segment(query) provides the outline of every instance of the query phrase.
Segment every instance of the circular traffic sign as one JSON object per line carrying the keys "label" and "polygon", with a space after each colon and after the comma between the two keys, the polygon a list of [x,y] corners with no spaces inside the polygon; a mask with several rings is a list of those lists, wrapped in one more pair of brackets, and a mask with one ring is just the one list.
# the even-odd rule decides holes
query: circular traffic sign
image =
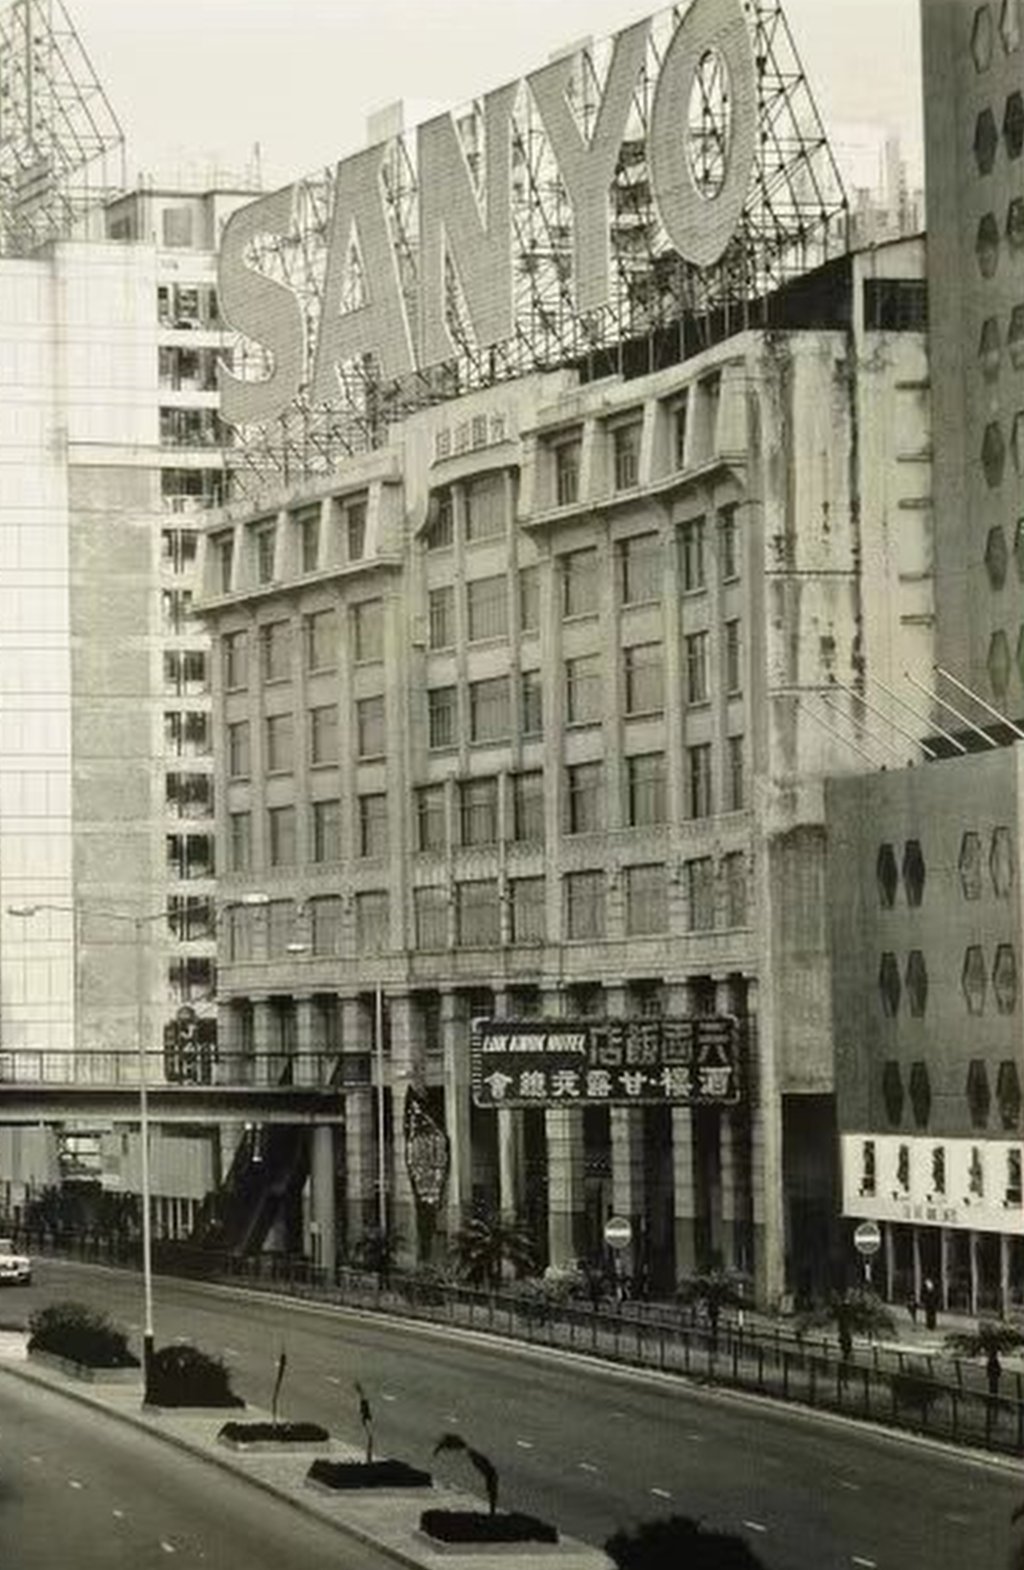
{"label": "circular traffic sign", "polygon": [[877,1223],[873,1221],[865,1221],[858,1225],[854,1233],[854,1246],[860,1254],[866,1257],[870,1257],[879,1251],[882,1241],[880,1229]]}
{"label": "circular traffic sign", "polygon": [[605,1242],[611,1249],[624,1249],[632,1242],[633,1230],[628,1218],[613,1216],[606,1221],[603,1233]]}

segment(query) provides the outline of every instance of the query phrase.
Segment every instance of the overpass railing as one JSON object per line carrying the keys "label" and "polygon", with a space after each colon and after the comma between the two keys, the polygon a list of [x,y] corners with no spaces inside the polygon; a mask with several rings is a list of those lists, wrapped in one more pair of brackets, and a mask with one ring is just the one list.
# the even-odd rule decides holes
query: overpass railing
{"label": "overpass railing", "polygon": [[[310,1052],[228,1052],[204,1048],[187,1053],[177,1049],[145,1053],[147,1086],[194,1084],[228,1087],[271,1086],[342,1086],[370,1084],[369,1053]],[[52,1051],[29,1049],[4,1049],[0,1051],[0,1094],[5,1085],[31,1087],[59,1085],[66,1088],[105,1089],[138,1087],[140,1076],[139,1054],[135,1051]]]}

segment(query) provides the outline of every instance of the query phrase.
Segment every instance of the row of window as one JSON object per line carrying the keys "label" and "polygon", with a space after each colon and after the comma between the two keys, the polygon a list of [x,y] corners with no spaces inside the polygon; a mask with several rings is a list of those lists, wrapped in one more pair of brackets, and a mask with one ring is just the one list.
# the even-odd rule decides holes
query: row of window
{"label": "row of window", "polygon": [[[993,1195],[1006,1206],[1020,1207],[1024,1193],[1021,1151],[1016,1149],[983,1152],[982,1146],[973,1146],[968,1171],[967,1196],[954,1196],[983,1199],[986,1192],[986,1163],[992,1179]],[[861,1147],[861,1167],[859,1194],[865,1197],[876,1197],[878,1187],[875,1140],[863,1140]],[[938,1143],[931,1148],[929,1199],[944,1198],[947,1192],[947,1171],[946,1148]],[[894,1179],[896,1186],[892,1198],[909,1197],[911,1188],[910,1146],[905,1144],[898,1147]],[[992,1170],[998,1161],[1002,1169],[1002,1177],[994,1175]]]}
{"label": "row of window", "polygon": [[432,492],[429,503],[428,521],[424,536],[425,547],[431,551],[449,548],[454,544],[455,534],[456,499],[458,497],[462,535],[467,544],[499,538],[505,535],[511,517],[510,498],[504,474],[496,473],[477,477],[455,488],[444,487]]}
{"label": "row of window", "polygon": [[[324,534],[322,509],[319,502],[307,505],[287,514],[287,524],[290,534],[281,534],[277,517],[259,519],[247,525],[244,539],[250,550],[250,581],[260,586],[272,584],[281,574],[291,545],[291,553],[300,574],[316,572],[326,564],[326,557],[349,565],[362,561],[366,555],[368,506],[365,495],[331,499],[330,512],[333,548],[325,551],[328,541]],[[216,589],[226,594],[234,587],[234,559],[235,537],[233,532],[216,535],[213,543],[216,568]]]}
{"label": "row of window", "polygon": [[[331,607],[306,615],[302,623],[304,669],[311,673],[329,672],[337,668],[340,644],[339,614]],[[349,608],[350,648],[356,664],[380,662],[384,656],[384,600],[377,598],[358,602]],[[260,677],[264,683],[287,681],[292,677],[293,624],[289,619],[261,624],[258,630],[258,656]],[[248,630],[241,629],[224,635],[222,642],[222,666],[224,685],[227,690],[240,690],[248,685],[251,638]]]}
{"label": "row of window", "polygon": [[[311,766],[336,765],[340,759],[339,709],[335,703],[311,707],[307,712],[307,756]],[[354,733],[355,755],[360,759],[384,757],[386,750],[385,702],[382,694],[356,700]],[[269,716],[263,721],[264,769],[269,774],[292,772],[296,764],[294,715],[289,711]],[[228,723],[226,730],[226,759],[228,778],[249,779],[252,769],[251,744],[251,722],[246,719]]]}

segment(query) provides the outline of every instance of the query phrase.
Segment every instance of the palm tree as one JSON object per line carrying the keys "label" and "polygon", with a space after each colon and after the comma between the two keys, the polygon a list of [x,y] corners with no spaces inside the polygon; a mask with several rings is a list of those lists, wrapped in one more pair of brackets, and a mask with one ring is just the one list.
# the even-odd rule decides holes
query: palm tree
{"label": "palm tree", "polygon": [[825,1303],[800,1318],[799,1325],[800,1334],[812,1327],[835,1324],[843,1362],[847,1362],[852,1355],[854,1334],[872,1336],[891,1332],[894,1328],[894,1320],[879,1298],[872,1292],[862,1287],[830,1295]]}
{"label": "palm tree", "polygon": [[461,1436],[455,1433],[449,1432],[441,1436],[434,1448],[433,1454],[448,1450],[464,1452],[483,1477],[487,1491],[490,1515],[494,1515],[496,1511],[498,1492],[498,1472],[488,1457],[467,1444]]}
{"label": "palm tree", "polygon": [[475,1217],[468,1222],[455,1234],[452,1244],[452,1252],[459,1271],[471,1285],[486,1285],[492,1289],[500,1285],[503,1267],[507,1262],[517,1277],[535,1267],[536,1249],[531,1235],[521,1223],[493,1215]]}
{"label": "palm tree", "polygon": [[1009,1325],[994,1321],[980,1321],[975,1330],[948,1334],[945,1338],[944,1345],[946,1350],[954,1355],[972,1358],[984,1357],[990,1395],[997,1395],[1002,1369],[1000,1354],[1006,1354],[1024,1345],[1024,1333]]}
{"label": "palm tree", "polygon": [[741,1274],[715,1268],[685,1279],[677,1286],[676,1297],[681,1304],[697,1304],[702,1307],[710,1328],[710,1342],[712,1350],[716,1349],[720,1316],[723,1307],[742,1307],[746,1301],[745,1292],[746,1280]]}

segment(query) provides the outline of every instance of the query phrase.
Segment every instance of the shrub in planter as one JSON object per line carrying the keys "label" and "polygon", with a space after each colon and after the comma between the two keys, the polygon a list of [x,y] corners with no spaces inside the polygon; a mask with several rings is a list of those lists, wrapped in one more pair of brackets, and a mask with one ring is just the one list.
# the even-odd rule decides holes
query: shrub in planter
{"label": "shrub in planter", "polygon": [[187,1344],[174,1343],[158,1349],[153,1356],[146,1399],[152,1404],[167,1407],[190,1406],[219,1407],[243,1407],[245,1402],[231,1391],[229,1371],[222,1360]]}
{"label": "shrub in planter", "polygon": [[114,1325],[106,1314],[74,1301],[62,1301],[35,1311],[30,1317],[28,1350],[45,1352],[94,1368],[130,1368],[139,1366],[139,1359],[128,1349],[126,1333]]}
{"label": "shrub in planter", "polygon": [[237,1444],[273,1442],[278,1443],[304,1444],[323,1443],[329,1440],[329,1433],[324,1427],[311,1422],[268,1422],[264,1421],[242,1422],[233,1420],[224,1424],[218,1432],[218,1438],[229,1443]]}
{"label": "shrub in planter", "polygon": [[431,1487],[432,1481],[431,1474],[399,1460],[386,1458],[368,1462],[336,1462],[323,1459],[313,1462],[307,1473],[307,1482],[334,1490],[378,1488]]}
{"label": "shrub in planter", "polygon": [[677,1566],[686,1566],[686,1570],[763,1570],[763,1563],[741,1538],[703,1529],[698,1521],[677,1515],[643,1523],[632,1532],[620,1531],[606,1541],[605,1550],[619,1570],[676,1570]]}
{"label": "shrub in planter", "polygon": [[488,1514],[484,1512],[451,1510],[433,1508],[423,1511],[420,1517],[420,1530],[437,1541],[452,1543],[491,1543],[524,1542],[557,1543],[559,1539],[557,1529],[552,1525],[532,1516],[517,1512]]}

